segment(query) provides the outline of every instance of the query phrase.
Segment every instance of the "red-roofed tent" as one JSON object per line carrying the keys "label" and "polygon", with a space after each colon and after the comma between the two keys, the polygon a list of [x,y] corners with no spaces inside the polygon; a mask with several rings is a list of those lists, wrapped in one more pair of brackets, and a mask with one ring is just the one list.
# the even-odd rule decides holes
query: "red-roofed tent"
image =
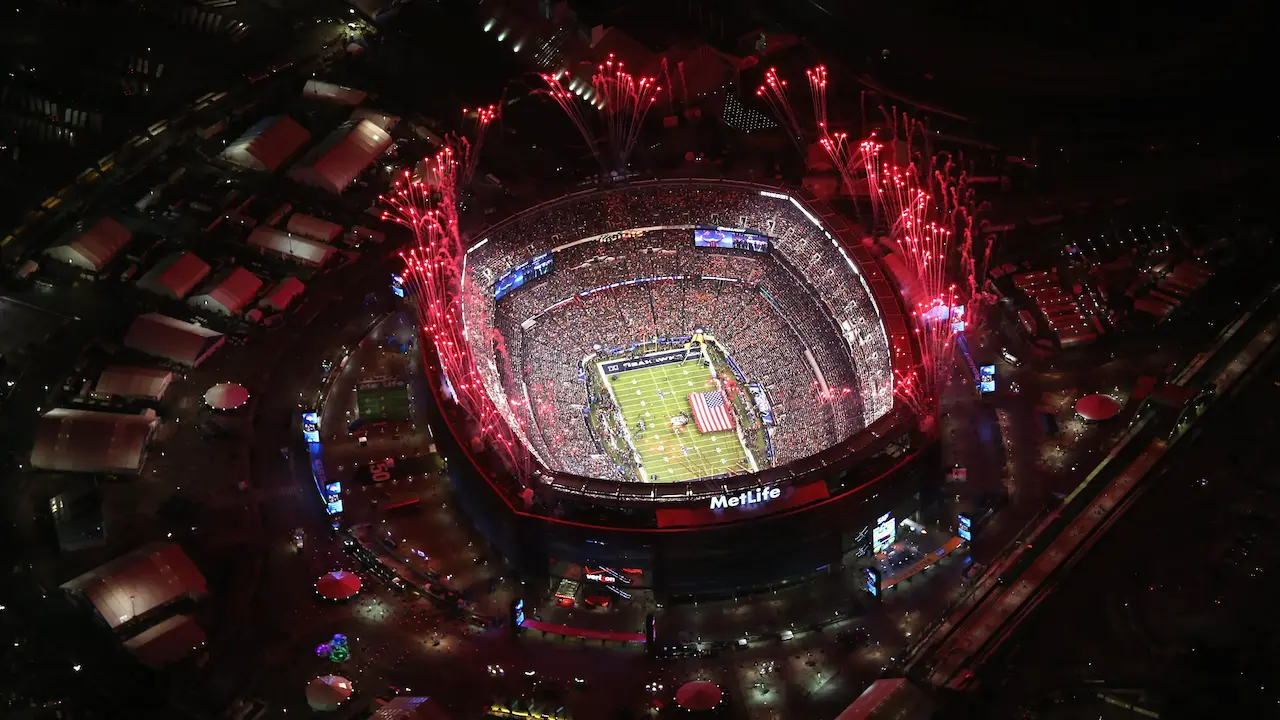
{"label": "red-roofed tent", "polygon": [[103,217],[86,231],[68,244],[52,247],[45,253],[56,259],[93,272],[101,271],[110,261],[131,240],[132,232],[113,218]]}
{"label": "red-roofed tent", "polygon": [[278,169],[305,144],[311,139],[310,133],[290,117],[283,115],[266,118],[259,122],[223,151],[222,157],[232,163],[253,170],[272,172]]}

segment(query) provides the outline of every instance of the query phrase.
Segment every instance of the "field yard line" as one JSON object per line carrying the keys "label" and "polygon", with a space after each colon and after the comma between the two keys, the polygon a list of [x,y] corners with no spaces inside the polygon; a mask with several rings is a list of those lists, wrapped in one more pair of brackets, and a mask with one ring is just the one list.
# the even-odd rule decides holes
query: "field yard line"
{"label": "field yard line", "polygon": [[[643,482],[648,480],[647,471],[643,469],[643,465],[636,444],[631,436],[630,431],[625,419],[625,413],[623,413],[624,417],[622,425],[622,431],[635,457],[633,458],[641,468],[640,475],[640,480]],[[614,404],[621,413],[622,407],[614,390],[612,384],[603,369],[603,365],[598,362],[595,365],[595,369],[600,376],[603,384]]]}

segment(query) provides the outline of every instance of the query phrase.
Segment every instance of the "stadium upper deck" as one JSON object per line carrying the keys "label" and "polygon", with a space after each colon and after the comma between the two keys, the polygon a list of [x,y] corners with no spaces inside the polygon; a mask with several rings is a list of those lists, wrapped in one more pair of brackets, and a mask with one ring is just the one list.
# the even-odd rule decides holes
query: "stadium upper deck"
{"label": "stadium upper deck", "polygon": [[[797,306],[794,293],[776,292],[782,299],[773,306],[780,315],[793,317],[810,332],[806,343],[822,373],[831,375],[833,387],[851,389],[836,413],[831,433],[818,433],[810,442],[833,444],[882,417],[893,407],[891,354],[888,335],[866,276],[815,213],[785,193],[747,184],[692,180],[667,180],[579,192],[525,211],[493,227],[470,246],[466,270],[476,292],[468,298],[465,317],[469,327],[499,328],[510,347],[513,326],[525,325],[564,298],[549,296],[534,286],[514,291],[495,303],[495,286],[512,268],[549,252],[557,288],[582,283],[573,289],[586,292],[603,279],[613,282],[636,280],[634,270],[614,276],[615,267],[584,268],[571,260],[581,253],[581,241],[621,244],[643,242],[627,230],[650,229],[643,237],[653,239],[655,229],[690,229],[694,226],[740,227],[770,236],[774,262],[762,260],[756,269],[726,261],[727,269],[713,271],[741,281],[740,290],[783,267],[804,287],[809,312]],[[488,392],[524,441],[547,469],[601,477],[600,469],[554,457],[528,413],[528,396],[513,405],[500,398],[523,369],[519,339],[512,357],[495,357],[495,344],[487,332],[468,333]],[[620,329],[611,329],[609,335],[630,334],[635,341],[652,336],[653,326],[632,316],[622,305],[614,305],[611,316]],[[678,269],[693,285],[709,275],[708,268]],[[667,258],[655,254],[651,277],[659,276]],[[664,312],[655,307],[644,319],[655,324]],[[658,285],[653,282],[640,306],[649,305]],[[821,446],[805,445],[805,452],[820,450]],[[814,323],[814,315],[822,315],[826,323]],[[783,462],[800,456],[784,455]],[[890,314],[901,317],[895,306]]]}

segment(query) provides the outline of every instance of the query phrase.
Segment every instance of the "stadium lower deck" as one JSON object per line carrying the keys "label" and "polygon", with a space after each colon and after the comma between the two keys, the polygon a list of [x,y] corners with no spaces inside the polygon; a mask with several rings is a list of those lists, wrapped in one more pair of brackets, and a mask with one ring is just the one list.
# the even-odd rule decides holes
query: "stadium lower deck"
{"label": "stadium lower deck", "polygon": [[[737,430],[701,433],[692,417],[689,394],[717,389],[712,371],[699,359],[625,371],[604,375],[609,391],[605,406],[594,408],[596,413],[614,413],[607,403],[614,402],[626,429],[618,427],[616,422],[598,423],[614,428],[602,441],[612,444],[615,452],[633,449],[640,460],[636,479],[653,482],[678,482],[727,474],[753,471],[757,469]],[[735,426],[742,424],[742,413],[735,411]]]}

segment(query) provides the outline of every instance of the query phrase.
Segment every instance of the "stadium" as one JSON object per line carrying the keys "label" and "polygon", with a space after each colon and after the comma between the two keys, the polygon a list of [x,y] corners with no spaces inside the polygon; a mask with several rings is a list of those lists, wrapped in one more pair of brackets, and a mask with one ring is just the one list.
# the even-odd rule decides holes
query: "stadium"
{"label": "stadium", "polygon": [[[808,574],[869,542],[869,527],[886,512],[900,518],[919,510],[929,468],[936,468],[936,445],[893,395],[894,364],[911,362],[913,351],[902,302],[862,232],[828,206],[793,190],[730,181],[667,179],[588,188],[530,208],[471,236],[465,253],[462,320],[477,378],[529,465],[519,473],[488,455],[442,399],[442,419],[471,442],[457,443],[486,483],[453,478],[461,499],[500,551],[531,572],[547,574],[549,557],[557,562],[618,563],[649,572],[652,584],[674,594],[738,591]],[[788,534],[767,549],[777,560],[754,572],[708,573],[707,557],[749,550],[765,522]],[[461,381],[441,373],[441,399]]]}

